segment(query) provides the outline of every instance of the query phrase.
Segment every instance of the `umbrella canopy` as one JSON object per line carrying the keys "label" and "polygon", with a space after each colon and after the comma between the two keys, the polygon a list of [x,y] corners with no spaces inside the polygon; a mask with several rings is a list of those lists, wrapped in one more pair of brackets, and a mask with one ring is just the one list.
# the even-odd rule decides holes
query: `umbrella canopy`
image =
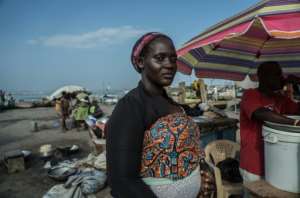
{"label": "umbrella canopy", "polygon": [[256,80],[256,69],[261,62],[268,61],[278,61],[282,67],[285,74],[300,74],[300,0],[264,0],[252,7],[212,27],[189,41],[181,48],[177,51],[178,55],[178,70],[183,73],[191,75],[192,69],[195,69],[195,73],[197,77],[216,78],[241,81],[248,74],[252,80]]}
{"label": "umbrella canopy", "polygon": [[62,92],[70,93],[79,92],[86,92],[88,91],[84,88],[80,86],[72,85],[67,85],[69,86],[64,86],[58,89],[51,94],[48,98],[50,100],[52,100],[56,98],[60,98],[62,96]]}

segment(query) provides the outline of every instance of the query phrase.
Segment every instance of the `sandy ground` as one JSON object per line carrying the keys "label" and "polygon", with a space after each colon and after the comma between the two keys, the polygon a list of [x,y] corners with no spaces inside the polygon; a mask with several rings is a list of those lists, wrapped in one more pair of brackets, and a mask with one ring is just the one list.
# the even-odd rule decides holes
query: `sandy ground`
{"label": "sandy ground", "polygon": [[[5,152],[17,149],[26,150],[32,150],[32,155],[26,161],[26,169],[25,171],[12,174],[8,174],[2,162],[0,168],[0,198],[40,198],[54,185],[58,183],[47,176],[47,172],[43,167],[46,161],[39,157],[38,151],[40,146],[44,144],[51,144],[54,146],[63,146],[76,144],[80,146],[80,151],[68,157],[80,159],[86,157],[91,151],[90,139],[87,130],[78,131],[74,129],[63,133],[58,125],[59,119],[53,108],[34,108],[32,109],[17,109],[0,112],[0,158],[1,162]],[[40,125],[48,126],[48,129],[44,129],[37,132],[32,132],[32,122],[35,121]],[[97,194],[97,197],[107,197],[109,190],[107,188]],[[110,114],[113,108],[112,106],[101,106],[106,114]]]}

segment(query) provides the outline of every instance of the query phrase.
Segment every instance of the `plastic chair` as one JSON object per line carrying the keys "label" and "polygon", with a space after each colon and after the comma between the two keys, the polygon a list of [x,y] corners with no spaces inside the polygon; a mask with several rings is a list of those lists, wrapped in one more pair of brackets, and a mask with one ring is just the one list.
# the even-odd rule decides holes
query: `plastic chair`
{"label": "plastic chair", "polygon": [[217,140],[212,142],[211,142],[205,147],[205,151],[206,157],[205,159],[208,164],[213,168],[214,172],[216,185],[217,193],[217,198],[227,198],[232,195],[242,195],[243,193],[243,184],[241,183],[233,183],[223,180],[222,181],[221,173],[219,168],[214,165],[228,157],[235,158],[240,149],[240,145],[232,141],[226,140]]}

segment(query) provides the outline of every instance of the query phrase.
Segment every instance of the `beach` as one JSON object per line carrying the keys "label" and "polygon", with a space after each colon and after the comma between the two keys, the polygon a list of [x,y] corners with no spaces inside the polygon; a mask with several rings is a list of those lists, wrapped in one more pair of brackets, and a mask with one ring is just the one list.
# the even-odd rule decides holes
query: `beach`
{"label": "beach", "polygon": [[[0,197],[3,198],[24,197],[33,198],[40,198],[53,186],[60,183],[53,180],[47,176],[47,171],[42,167],[45,165],[46,161],[39,157],[39,149],[42,144],[50,144],[54,147],[72,145],[79,145],[79,152],[70,157],[80,159],[87,157],[92,150],[92,146],[90,142],[90,138],[87,130],[82,130],[78,131],[73,129],[63,133],[59,125],[59,117],[51,106],[48,108],[15,109],[4,111],[0,113],[0,155],[2,160],[5,152],[19,149],[32,151],[32,155],[26,161],[26,170],[18,173],[8,174],[2,162],[0,169]],[[108,105],[100,106],[107,115],[112,114],[113,106]],[[45,125],[49,127],[33,132],[33,122],[35,122],[39,125]],[[97,197],[104,197],[108,196],[109,189],[105,189],[97,194]]]}

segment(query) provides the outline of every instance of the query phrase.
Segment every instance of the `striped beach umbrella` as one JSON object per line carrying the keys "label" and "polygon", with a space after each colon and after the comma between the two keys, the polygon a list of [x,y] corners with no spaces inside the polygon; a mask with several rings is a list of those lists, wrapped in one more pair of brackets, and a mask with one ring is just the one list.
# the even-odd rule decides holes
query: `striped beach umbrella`
{"label": "striped beach umbrella", "polygon": [[282,67],[284,74],[291,74],[300,75],[300,0],[264,0],[242,12],[213,26],[184,44],[182,48],[178,49],[178,70],[185,74],[191,74],[194,68],[197,77],[206,78],[216,78],[241,81],[248,74],[252,80],[256,80],[256,69],[261,62],[268,61],[278,61]]}

